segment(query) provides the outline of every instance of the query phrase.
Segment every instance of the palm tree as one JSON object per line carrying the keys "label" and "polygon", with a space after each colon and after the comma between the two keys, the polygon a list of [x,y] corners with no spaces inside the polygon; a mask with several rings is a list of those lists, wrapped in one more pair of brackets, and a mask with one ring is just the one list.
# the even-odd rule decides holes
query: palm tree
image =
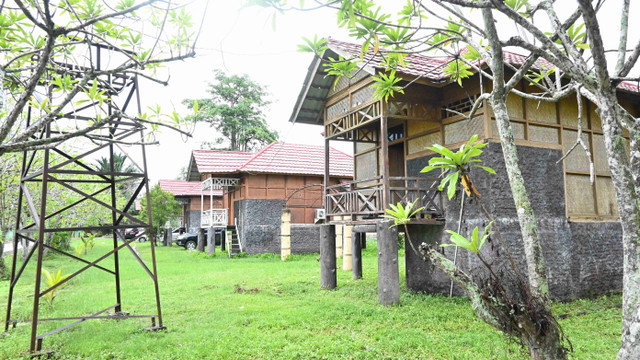
{"label": "palm tree", "polygon": [[[126,164],[125,168],[125,163],[127,159],[126,155],[118,153],[114,153],[113,160],[114,172],[127,173],[133,173],[137,171],[136,167],[135,167],[130,164]],[[97,163],[98,171],[103,172],[111,172],[111,167],[109,158],[103,157],[99,159],[98,158]]]}

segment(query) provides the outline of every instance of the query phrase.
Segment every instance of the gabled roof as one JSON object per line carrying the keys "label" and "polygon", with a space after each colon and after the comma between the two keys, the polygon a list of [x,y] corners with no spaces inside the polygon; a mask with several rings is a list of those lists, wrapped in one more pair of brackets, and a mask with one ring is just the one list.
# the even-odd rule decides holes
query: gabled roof
{"label": "gabled roof", "polygon": [[[222,175],[228,175],[240,173],[261,173],[307,175],[324,175],[324,146],[284,143],[274,142],[257,153],[253,153],[211,150],[193,150],[191,159],[189,179],[195,181],[200,178],[200,174],[208,173]],[[353,157],[330,147],[330,176],[352,178],[354,173],[353,166]]]}
{"label": "gabled roof", "polygon": [[[324,175],[325,163],[324,146],[298,144],[278,143],[273,143],[268,146],[256,154],[241,167],[237,170],[241,172],[258,173],[296,174],[307,175]],[[337,177],[353,177],[354,172],[353,167],[353,157],[330,147],[330,175]]]}
{"label": "gabled roof", "polygon": [[[327,49],[321,57],[315,56],[309,68],[289,121],[294,122],[312,124],[323,124],[322,111],[331,86],[333,82],[333,76],[326,76],[322,65],[329,63],[328,57],[336,59],[339,55],[346,59],[360,58],[361,45],[328,38],[326,43]],[[419,54],[407,54],[405,60],[407,67],[397,67],[397,73],[407,76],[406,80],[412,80],[417,77],[430,81],[435,85],[449,81],[449,77],[443,70],[453,58],[449,57],[427,56]],[[361,70],[373,75],[378,71],[384,71],[386,67],[382,66],[382,57],[371,49],[363,55]],[[526,56],[504,50],[504,57],[506,62],[517,67],[523,64],[527,60]],[[631,82],[623,82],[618,85],[618,89],[636,94],[640,93],[640,84]],[[554,67],[544,59],[538,59],[533,67],[539,69],[543,66],[547,69]],[[484,59],[478,65],[484,65]]]}
{"label": "gabled roof", "polygon": [[[196,181],[172,180],[159,180],[159,184],[162,189],[166,191],[170,192],[175,196],[201,196],[201,183]],[[223,197],[223,190],[213,190],[211,195],[218,197]],[[209,196],[209,191],[205,191],[203,195]]]}

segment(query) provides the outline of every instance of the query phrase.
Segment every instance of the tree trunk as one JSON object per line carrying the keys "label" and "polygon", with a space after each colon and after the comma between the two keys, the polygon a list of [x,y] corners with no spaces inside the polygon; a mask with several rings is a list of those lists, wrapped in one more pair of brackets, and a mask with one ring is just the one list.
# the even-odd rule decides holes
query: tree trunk
{"label": "tree trunk", "polygon": [[[617,101],[615,91],[598,94],[600,101],[598,105],[602,122],[608,161],[613,181],[623,234],[622,238],[624,255],[623,272],[623,300],[622,339],[617,358],[620,360],[625,359],[636,359],[640,351],[640,247],[638,243],[640,236],[640,214],[638,206],[638,197],[633,175],[629,160],[626,153],[626,140],[622,135],[622,131],[618,123]],[[630,148],[631,159],[640,157],[640,148]]]}
{"label": "tree trunk", "polygon": [[494,111],[507,172],[521,230],[524,247],[527,266],[527,272],[530,285],[533,292],[539,295],[549,296],[548,282],[536,220],[529,198],[518,162],[517,148],[515,144],[509,117],[506,105],[506,98],[497,100],[492,97],[491,105]]}

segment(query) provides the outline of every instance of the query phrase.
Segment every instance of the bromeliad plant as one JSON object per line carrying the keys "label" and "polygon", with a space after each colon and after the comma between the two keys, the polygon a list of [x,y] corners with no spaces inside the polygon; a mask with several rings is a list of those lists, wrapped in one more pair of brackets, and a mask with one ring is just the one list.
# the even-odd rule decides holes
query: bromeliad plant
{"label": "bromeliad plant", "polygon": [[494,175],[495,171],[491,168],[477,164],[482,160],[474,159],[483,153],[481,149],[487,145],[486,143],[476,143],[478,139],[478,135],[473,135],[468,142],[462,145],[459,150],[455,152],[441,145],[437,144],[427,148],[442,156],[429,159],[429,164],[420,172],[425,173],[437,169],[446,170],[446,175],[441,181],[439,188],[440,192],[447,186],[447,195],[450,200],[455,194],[458,182],[460,181],[468,195],[481,196],[473,185],[470,176],[470,172],[471,168],[480,168]]}

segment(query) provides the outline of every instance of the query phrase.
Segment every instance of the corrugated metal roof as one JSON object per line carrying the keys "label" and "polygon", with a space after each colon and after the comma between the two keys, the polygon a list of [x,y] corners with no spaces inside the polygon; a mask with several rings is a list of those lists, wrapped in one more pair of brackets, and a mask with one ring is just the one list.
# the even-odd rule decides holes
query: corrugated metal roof
{"label": "corrugated metal roof", "polygon": [[[166,191],[170,192],[175,196],[201,196],[201,183],[194,181],[172,180],[159,180],[159,184],[162,189]],[[223,190],[213,190],[211,195],[218,197],[223,197]],[[204,194],[205,196],[209,196],[209,191],[205,191]]]}

